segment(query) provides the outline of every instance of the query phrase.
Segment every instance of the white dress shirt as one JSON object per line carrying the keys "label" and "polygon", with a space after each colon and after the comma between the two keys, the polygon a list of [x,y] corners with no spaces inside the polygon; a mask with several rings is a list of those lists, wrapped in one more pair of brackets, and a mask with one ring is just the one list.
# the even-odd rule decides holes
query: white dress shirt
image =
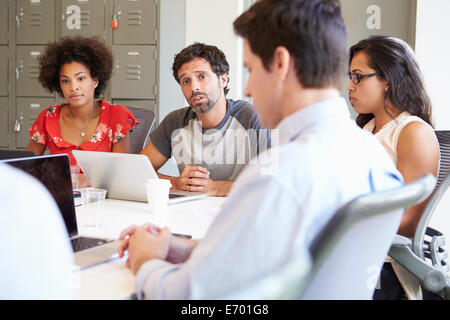
{"label": "white dress shirt", "polygon": [[72,286],[73,256],[67,232],[62,217],[54,200],[45,187],[36,180],[23,172],[8,165],[0,163],[0,222],[0,250],[1,254],[0,273],[0,300],[5,299],[72,299]]}
{"label": "white dress shirt", "polygon": [[[272,148],[259,156],[243,171],[233,185],[226,203],[213,222],[204,238],[199,243],[185,263],[176,265],[160,260],[152,260],[143,264],[136,277],[135,287],[138,298],[155,299],[216,299],[236,290],[249,282],[276,270],[299,253],[309,249],[310,243],[337,210],[341,206],[359,195],[400,185],[402,178],[380,143],[369,133],[357,127],[351,118],[344,98],[334,98],[312,105],[293,114],[283,120],[272,134]],[[279,145],[275,142],[279,133]]]}

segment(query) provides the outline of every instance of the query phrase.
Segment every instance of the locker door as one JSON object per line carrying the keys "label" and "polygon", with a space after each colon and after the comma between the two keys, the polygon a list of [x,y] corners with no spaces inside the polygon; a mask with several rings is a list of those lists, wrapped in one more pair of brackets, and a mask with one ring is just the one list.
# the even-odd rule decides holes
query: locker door
{"label": "locker door", "polygon": [[8,147],[8,143],[7,139],[8,133],[8,120],[9,116],[8,114],[7,105],[8,101],[7,98],[0,98],[0,147],[4,148]]}
{"label": "locker door", "polygon": [[8,7],[6,2],[4,1],[0,1],[0,44],[7,44],[7,33],[9,24],[8,13]]}
{"label": "locker door", "polygon": [[17,0],[16,17],[17,32],[16,37],[17,44],[46,44],[55,41],[55,0]]}
{"label": "locker door", "polygon": [[112,50],[115,58],[115,63],[111,83],[111,98],[140,99],[156,99],[156,92],[155,81],[156,75],[156,46],[113,46]]}
{"label": "locker door", "polygon": [[8,81],[8,65],[9,61],[8,56],[8,47],[6,46],[0,46],[0,96],[7,96],[8,94],[8,87],[7,89]]}
{"label": "locker door", "polygon": [[48,108],[50,106],[55,105],[55,98],[17,98],[16,118],[16,122],[18,122],[19,126],[18,130],[15,130],[16,140],[16,148],[26,148],[27,145],[30,139],[28,130],[32,125],[41,111]]}
{"label": "locker door", "polygon": [[62,15],[61,36],[72,36],[76,35],[91,36],[98,35],[102,38],[104,37],[105,23],[105,3],[98,0],[63,0],[62,11],[63,9]]}
{"label": "locker door", "polygon": [[157,17],[156,0],[114,0],[114,7],[113,20],[117,20],[117,28],[113,30],[113,44],[156,44]]}
{"label": "locker door", "polygon": [[16,49],[17,58],[16,73],[16,96],[52,96],[52,94],[42,87],[38,80],[39,72],[39,68],[38,57],[43,54],[45,50],[45,46],[17,46]]}

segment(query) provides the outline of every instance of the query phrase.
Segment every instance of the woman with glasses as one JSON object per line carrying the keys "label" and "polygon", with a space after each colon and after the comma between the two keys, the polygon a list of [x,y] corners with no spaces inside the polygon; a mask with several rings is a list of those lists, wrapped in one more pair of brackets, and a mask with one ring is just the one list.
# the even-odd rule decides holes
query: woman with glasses
{"label": "woman with glasses", "polygon": [[[438,174],[440,153],[438,144],[431,121],[432,116],[431,103],[428,95],[425,89],[421,72],[412,50],[408,44],[398,38],[383,36],[373,36],[357,43],[350,48],[350,55],[349,82],[348,89],[350,102],[358,114],[357,124],[365,130],[372,132],[384,146],[404,178],[405,183],[413,181],[426,173]],[[418,222],[429,199],[408,209],[403,216],[399,227],[398,234],[408,237],[413,237]],[[402,285],[408,298],[416,298],[421,296],[418,284],[408,287],[407,277],[402,277],[399,266],[394,263],[392,266]],[[379,298],[390,298],[385,296]]]}

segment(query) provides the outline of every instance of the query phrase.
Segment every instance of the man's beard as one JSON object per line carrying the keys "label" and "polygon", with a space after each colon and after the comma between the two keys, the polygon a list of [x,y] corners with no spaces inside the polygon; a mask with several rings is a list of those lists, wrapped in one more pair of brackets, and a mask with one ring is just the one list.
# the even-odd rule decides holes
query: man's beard
{"label": "man's beard", "polygon": [[[217,91],[211,91],[211,97],[210,99],[210,95],[205,92],[196,92],[191,95],[190,102],[191,100],[190,106],[194,113],[199,114],[203,114],[211,110],[216,104],[219,100],[222,94],[221,93],[222,87],[221,87],[219,79],[217,79]],[[207,101],[199,103],[195,105],[194,105],[192,101],[196,96],[200,96],[204,97]]]}
{"label": "man's beard", "polygon": [[[217,102],[218,100],[219,99],[212,101],[206,93],[197,93],[191,96],[191,108],[195,114],[203,114],[211,110]],[[193,105],[192,100],[197,96],[202,96],[206,101]]]}
{"label": "man's beard", "polygon": [[191,108],[195,114],[202,114],[207,112],[212,109],[215,104],[215,102],[213,103],[208,97],[204,96],[204,98],[208,101],[203,102],[193,105],[191,103]]}

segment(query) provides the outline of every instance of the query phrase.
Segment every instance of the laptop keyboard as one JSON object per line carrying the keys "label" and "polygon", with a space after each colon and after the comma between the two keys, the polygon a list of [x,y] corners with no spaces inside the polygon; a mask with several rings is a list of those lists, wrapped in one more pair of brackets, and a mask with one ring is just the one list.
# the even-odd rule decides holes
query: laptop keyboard
{"label": "laptop keyboard", "polygon": [[81,237],[76,237],[78,238],[71,239],[71,242],[74,252],[78,252],[79,251],[84,250],[107,243],[112,241],[114,240],[109,240],[93,238]]}

